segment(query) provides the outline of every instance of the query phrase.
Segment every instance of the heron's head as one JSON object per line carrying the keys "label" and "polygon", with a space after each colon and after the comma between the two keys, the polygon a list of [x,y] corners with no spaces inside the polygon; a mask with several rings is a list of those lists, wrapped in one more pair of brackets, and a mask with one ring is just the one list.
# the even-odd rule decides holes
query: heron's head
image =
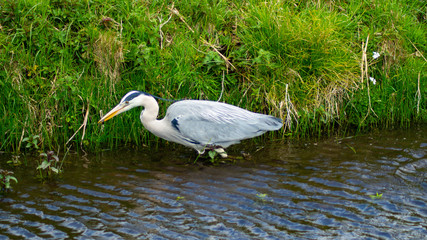
{"label": "heron's head", "polygon": [[104,116],[98,121],[98,123],[102,123],[110,119],[119,114],[127,111],[135,107],[142,106],[143,101],[143,97],[148,96],[148,94],[143,92],[137,91],[130,91],[121,99],[120,103],[111,110]]}

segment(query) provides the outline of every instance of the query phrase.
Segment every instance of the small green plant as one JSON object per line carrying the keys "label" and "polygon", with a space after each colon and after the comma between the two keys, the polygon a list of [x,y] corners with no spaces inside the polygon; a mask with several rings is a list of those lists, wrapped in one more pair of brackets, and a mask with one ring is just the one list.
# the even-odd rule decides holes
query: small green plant
{"label": "small green plant", "polygon": [[10,183],[12,179],[16,183],[18,182],[16,178],[12,175],[15,174],[11,171],[7,171],[7,170],[0,169],[0,192],[2,193],[7,191],[11,189]]}
{"label": "small green plant", "polygon": [[382,199],[383,194],[381,193],[380,195],[377,191],[376,195],[368,195],[372,198],[371,199],[375,200]]}
{"label": "small green plant", "polygon": [[180,201],[185,200],[185,197],[181,196],[177,196],[176,201]]}
{"label": "small green plant", "polygon": [[39,147],[38,148],[38,143],[39,135],[30,135],[29,137],[25,137],[22,141],[27,143],[26,146],[27,149],[38,149]]}
{"label": "small green plant", "polygon": [[269,196],[267,194],[259,193],[257,194],[256,195],[258,199],[259,200],[263,202],[263,203],[268,200],[266,198]]}
{"label": "small green plant", "polygon": [[[218,157],[217,159],[217,155],[219,155],[219,153],[217,151],[213,150],[209,150],[207,154],[209,157],[209,161],[213,164],[217,163]],[[192,163],[196,163],[198,161],[199,157],[204,156],[201,154],[199,154],[196,158],[194,162]]]}
{"label": "small green plant", "polygon": [[44,158],[38,166],[37,168],[39,176],[38,174],[37,178],[39,178],[39,180],[43,181],[47,180],[52,179],[56,176],[62,172],[61,167],[57,165],[59,164],[59,159],[57,155],[52,151],[48,151],[47,153],[42,153],[39,155],[43,158]]}
{"label": "small green plant", "polygon": [[208,152],[209,158],[210,156],[210,160],[213,164],[215,161],[215,159],[217,155],[218,155],[216,151],[215,151],[212,150]]}
{"label": "small green plant", "polygon": [[7,163],[14,166],[18,166],[22,164],[23,163],[19,160],[20,156],[18,155],[13,155],[10,160],[7,161]]}

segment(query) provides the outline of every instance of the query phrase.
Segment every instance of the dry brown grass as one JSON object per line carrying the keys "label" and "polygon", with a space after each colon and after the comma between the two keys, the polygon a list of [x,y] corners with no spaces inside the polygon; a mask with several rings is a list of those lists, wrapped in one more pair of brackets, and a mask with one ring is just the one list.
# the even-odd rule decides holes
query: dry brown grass
{"label": "dry brown grass", "polygon": [[120,35],[113,31],[108,31],[100,34],[99,38],[95,42],[93,47],[93,51],[94,59],[97,64],[99,70],[104,76],[106,81],[106,85],[109,86],[110,93],[114,92],[115,88],[114,87],[117,82],[120,81],[120,73],[122,62],[124,61],[123,48],[123,42],[118,39]]}

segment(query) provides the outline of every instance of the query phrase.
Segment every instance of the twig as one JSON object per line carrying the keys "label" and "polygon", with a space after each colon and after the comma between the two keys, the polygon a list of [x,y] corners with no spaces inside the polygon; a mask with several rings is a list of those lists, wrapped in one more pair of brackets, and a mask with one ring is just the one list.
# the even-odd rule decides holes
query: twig
{"label": "twig", "polygon": [[366,81],[368,97],[368,110],[366,115],[362,121],[361,120],[360,124],[364,122],[366,120],[372,110],[372,113],[377,117],[378,117],[372,108],[370,93],[369,79],[368,74],[368,68],[367,53],[367,49],[369,40],[369,36],[368,34],[365,45],[364,47],[362,43],[362,74],[361,78],[363,83],[363,79],[364,75],[366,77]]}
{"label": "twig", "polygon": [[119,38],[122,39],[123,26],[123,22],[121,18],[120,23],[120,29]]}
{"label": "twig", "polygon": [[219,53],[219,55],[226,63],[228,67],[228,65],[230,66],[235,70],[237,70],[237,68],[232,64],[231,63],[228,59],[228,58],[223,55],[223,54],[219,52],[215,46],[205,40],[201,38],[201,41],[205,44],[212,48],[218,55]]}
{"label": "twig", "polygon": [[192,45],[190,46],[194,47],[192,48],[199,52],[206,55],[207,54],[209,53],[202,51],[198,49]]}
{"label": "twig", "polygon": [[85,131],[87,123],[88,116],[89,112],[89,102],[88,105],[85,116],[83,124],[79,127],[79,128],[71,137],[66,143],[65,145],[67,145],[75,136],[82,128],[84,128],[82,138],[82,142],[83,140],[85,135]]}
{"label": "twig", "polygon": [[417,100],[417,115],[419,115],[419,109],[421,98],[420,84],[420,80],[421,72],[419,72],[418,77],[418,86],[416,94]]}
{"label": "twig", "polygon": [[367,62],[367,52],[366,54],[369,38],[369,34],[367,37],[366,44],[362,43],[362,53],[361,70],[361,82],[363,83],[365,75],[366,75],[366,80],[368,80],[368,76],[367,74],[368,68],[367,64],[364,63]]}
{"label": "twig", "polygon": [[159,29],[160,39],[160,46],[162,50],[163,46],[163,36],[164,34],[162,30],[162,27],[168,23],[172,17],[173,16],[171,13],[167,21],[163,23],[162,22],[162,18],[158,17],[160,18],[158,18],[160,23]]}
{"label": "twig", "polygon": [[292,124],[292,119],[296,119],[295,120],[298,126],[298,114],[292,102],[291,101],[290,96],[288,92],[288,84],[286,84],[285,93],[285,100],[284,104],[282,101],[280,104],[281,105],[280,108],[284,105],[287,111],[284,126],[285,124],[285,130],[282,132],[285,133],[286,129],[287,129],[291,130]]}
{"label": "twig", "polygon": [[23,139],[25,131],[25,125],[24,125],[20,139],[17,150],[19,153],[20,149]]}
{"label": "twig", "polygon": [[176,8],[175,9],[173,5],[171,5],[173,6],[168,9],[174,14],[178,16],[183,23],[184,21],[184,23],[190,31],[194,33],[194,31],[187,23],[183,17]]}
{"label": "twig", "polygon": [[407,38],[409,41],[421,56],[427,63],[427,60],[424,56],[420,50],[419,52],[419,50],[412,41],[408,38]]}
{"label": "twig", "polygon": [[223,76],[221,84],[221,92],[220,96],[217,101],[218,103],[220,101],[223,95],[224,89],[224,85],[225,73],[223,70]]}
{"label": "twig", "polygon": [[88,101],[88,103],[87,110],[85,116],[83,124],[84,125],[83,130],[83,132],[81,140],[82,141],[81,144],[83,143],[84,138],[87,125],[87,122],[89,113],[90,105]]}
{"label": "twig", "polygon": [[66,145],[69,143],[80,130],[82,127],[83,129],[83,123],[79,128],[71,137],[66,143]]}

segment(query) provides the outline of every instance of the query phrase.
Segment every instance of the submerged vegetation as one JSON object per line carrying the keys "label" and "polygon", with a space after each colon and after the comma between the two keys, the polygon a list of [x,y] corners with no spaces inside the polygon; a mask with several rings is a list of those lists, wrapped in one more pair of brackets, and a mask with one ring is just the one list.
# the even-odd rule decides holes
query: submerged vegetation
{"label": "submerged vegetation", "polygon": [[40,156],[41,157],[40,164],[36,167],[37,173],[37,178],[42,182],[49,180],[53,180],[57,177],[62,173],[62,164],[64,163],[59,161],[59,157],[52,151],[48,151],[47,153],[41,153]]}
{"label": "submerged vegetation", "polygon": [[16,183],[18,182],[16,178],[12,175],[14,174],[13,172],[1,169],[0,170],[0,194],[1,194],[5,193],[11,189],[11,180],[12,180]]}
{"label": "submerged vegetation", "polygon": [[377,191],[375,195],[368,195],[372,198],[371,199],[375,200],[382,199],[383,194],[381,193],[380,195]]}
{"label": "submerged vegetation", "polygon": [[[130,143],[135,146],[148,145],[157,138],[144,131],[139,119],[139,111],[131,111],[103,127],[96,124],[101,114],[117,104],[121,96],[130,90],[141,90],[169,99],[183,98],[219,100],[254,111],[272,114],[284,119],[285,125],[281,133],[282,137],[291,136],[296,138],[325,135],[336,129],[344,132],[350,129],[368,129],[374,127],[407,126],[414,123],[427,121],[426,101],[427,85],[426,71],[427,27],[427,1],[394,0],[388,1],[306,1],[205,0],[165,1],[33,0],[5,0],[0,2],[0,110],[0,151],[16,152],[26,150],[66,148],[70,145],[92,151]],[[162,111],[166,110],[166,102],[160,102]]]}

